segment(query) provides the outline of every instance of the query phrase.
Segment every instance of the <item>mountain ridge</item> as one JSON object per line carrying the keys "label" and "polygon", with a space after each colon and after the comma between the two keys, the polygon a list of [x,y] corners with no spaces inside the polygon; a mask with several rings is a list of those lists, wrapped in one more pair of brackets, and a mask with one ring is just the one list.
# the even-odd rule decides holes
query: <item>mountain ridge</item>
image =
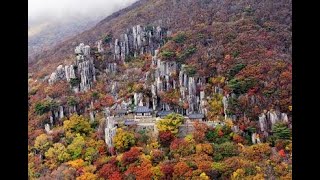
{"label": "mountain ridge", "polygon": [[[169,27],[179,25],[175,28],[170,28],[173,30],[178,29],[183,30],[183,28],[188,26],[198,19],[206,24],[210,24],[214,23],[215,19],[219,19],[223,22],[227,22],[230,17],[224,17],[223,13],[226,13],[227,10],[219,10],[222,9],[230,9],[230,7],[236,7],[240,5],[235,2],[227,1],[220,2],[216,1],[209,2],[205,1],[198,2],[186,1],[181,4],[181,1],[171,0],[153,1],[155,0],[144,0],[136,2],[130,6],[114,13],[98,23],[94,27],[79,34],[59,44],[50,50],[45,52],[38,56],[36,58],[40,64],[35,66],[35,63],[29,64],[32,67],[38,67],[38,70],[43,65],[47,63],[56,63],[57,66],[61,60],[68,57],[66,56],[71,52],[73,47],[81,42],[91,45],[100,38],[109,32],[112,32],[119,35],[122,32],[128,27],[138,24],[148,24],[158,20],[163,21],[170,19],[173,19],[163,23],[168,23]],[[275,8],[277,3],[280,4],[280,2],[264,2],[269,6],[268,8],[264,7],[270,11],[270,17],[274,19],[279,19],[281,17],[271,17],[278,13]],[[200,14],[203,13],[202,17],[207,17],[202,20],[201,17],[197,17],[196,9],[200,8],[203,8]],[[29,71],[34,72],[33,68],[29,67]],[[265,16],[264,12],[260,12],[261,16]],[[160,14],[155,14],[156,9]],[[179,22],[174,20],[175,18],[179,19]],[[180,12],[186,13],[182,16]],[[117,21],[124,21],[118,24]],[[245,6],[242,1],[241,6]],[[144,4],[150,4],[147,6]],[[211,16],[214,18],[209,18]]]}

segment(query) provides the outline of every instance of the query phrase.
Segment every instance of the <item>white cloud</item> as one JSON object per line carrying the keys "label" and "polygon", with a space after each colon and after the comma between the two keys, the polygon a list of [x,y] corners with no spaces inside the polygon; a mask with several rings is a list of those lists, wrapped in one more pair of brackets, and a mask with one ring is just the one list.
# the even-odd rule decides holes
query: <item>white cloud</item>
{"label": "white cloud", "polygon": [[90,17],[107,16],[114,12],[131,4],[138,0],[28,0],[28,14],[29,22],[32,21],[54,20],[58,20],[62,18],[67,19],[71,17],[79,16]]}

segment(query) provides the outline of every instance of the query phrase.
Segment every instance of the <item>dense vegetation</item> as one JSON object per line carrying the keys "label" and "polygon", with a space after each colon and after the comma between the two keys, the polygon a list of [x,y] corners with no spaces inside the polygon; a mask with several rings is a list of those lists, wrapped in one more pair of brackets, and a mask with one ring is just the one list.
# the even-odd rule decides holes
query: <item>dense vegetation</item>
{"label": "dense vegetation", "polygon": [[[28,120],[28,171],[30,179],[183,179],[291,179],[292,161],[291,124],[277,123],[272,126],[272,134],[267,138],[261,136],[262,143],[252,144],[251,135],[258,127],[258,115],[265,110],[277,109],[291,116],[292,69],[291,64],[291,1],[282,0],[278,1],[209,1],[143,0],[109,17],[94,28],[62,44],[43,54],[37,64],[30,64]],[[136,57],[130,56],[126,59],[127,64],[120,64],[117,74],[103,75],[105,67],[104,62],[112,62],[111,44],[125,29],[137,24],[150,25],[158,25],[156,20],[162,20],[160,25],[169,29],[173,33],[164,41],[158,56],[165,61],[175,61],[179,64],[186,64],[185,70],[189,76],[205,77],[209,80],[205,87],[205,92],[209,95],[207,120],[224,120],[222,95],[214,93],[214,87],[219,87],[228,93],[234,93],[236,97],[230,97],[227,114],[236,115],[237,121],[225,120],[225,125],[219,125],[213,128],[201,122],[195,122],[194,131],[183,137],[179,136],[178,129],[185,121],[184,117],[177,114],[169,114],[157,123],[159,132],[155,133],[146,130],[136,131],[134,127],[119,124],[114,141],[114,148],[108,148],[104,140],[104,107],[110,107],[119,104],[111,94],[111,80],[118,80],[118,98],[132,97],[134,92],[142,92],[150,96],[150,82],[142,80],[145,72],[152,71],[150,53]],[[61,81],[52,86],[43,80],[58,64],[73,60],[72,43],[81,41],[93,43],[98,39],[103,40],[106,54],[99,54],[93,49],[94,59],[97,70],[97,80],[89,91],[77,93],[71,92],[71,87],[79,84],[79,79],[72,79],[69,83]],[[189,107],[187,103],[179,103],[179,91],[171,90],[160,95],[162,100],[173,106]],[[50,133],[44,130],[45,124],[51,124],[50,117],[60,106],[68,107],[70,114],[61,119],[53,119]],[[95,111],[95,120],[91,122],[88,111]],[[241,130],[237,133],[231,129],[235,123]],[[251,97],[255,97],[255,103],[251,103]]]}
{"label": "dense vegetation", "polygon": [[291,179],[291,164],[292,142],[287,139],[287,130],[282,128],[281,124],[275,126],[275,151],[273,151],[269,143],[263,143],[252,145],[250,140],[231,131],[230,125],[213,128],[209,128],[206,124],[199,122],[195,124],[196,131],[182,139],[177,136],[176,130],[182,119],[178,114],[170,114],[158,123],[159,134],[155,135],[145,131],[136,132],[125,126],[120,126],[114,139],[115,143],[115,149],[109,153],[104,141],[100,139],[97,133],[87,119],[77,115],[73,115],[60,126],[53,129],[54,133],[48,135],[41,132],[34,140],[34,146],[29,147],[29,177],[33,179],[44,175],[48,178],[55,178],[100,179],[189,179],[262,179],[266,177],[279,177],[283,179]]}

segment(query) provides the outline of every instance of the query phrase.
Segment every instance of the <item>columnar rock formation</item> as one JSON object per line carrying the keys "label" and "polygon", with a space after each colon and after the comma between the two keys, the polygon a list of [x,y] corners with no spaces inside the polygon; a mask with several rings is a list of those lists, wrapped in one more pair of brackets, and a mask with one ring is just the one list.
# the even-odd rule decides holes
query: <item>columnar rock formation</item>
{"label": "columnar rock formation", "polygon": [[130,29],[127,29],[126,33],[122,34],[119,39],[115,39],[114,46],[114,59],[120,61],[124,62],[127,57],[131,56],[136,57],[141,54],[148,53],[149,53],[153,54],[156,49],[160,47],[162,40],[166,33],[161,27],[148,26],[144,27],[140,25],[136,25]]}
{"label": "columnar rock formation", "polygon": [[227,115],[228,101],[228,97],[230,96],[226,95],[228,96],[223,96],[222,102],[223,102],[224,113],[225,115],[225,121],[227,119]]}
{"label": "columnar rock formation", "polygon": [[73,65],[68,66],[67,64],[65,67],[65,69],[66,79],[68,83],[71,79],[77,78],[76,77],[74,67]]}
{"label": "columnar rock formation", "polygon": [[[137,25],[128,29],[110,44],[113,54],[114,59],[106,61],[106,68],[102,70],[107,76],[121,71],[123,67],[121,64],[131,58],[147,53],[152,55],[151,66],[151,70],[144,73],[140,80],[142,82],[151,82],[150,87],[145,86],[145,89],[151,88],[149,93],[134,92],[133,96],[129,97],[127,102],[123,99],[118,99],[118,92],[121,87],[121,83],[113,79],[108,80],[108,86],[111,94],[115,100],[125,105],[111,107],[111,109],[127,109],[127,107],[132,101],[134,106],[144,105],[149,107],[149,103],[154,111],[174,111],[185,115],[201,113],[207,115],[207,97],[212,95],[205,91],[206,77],[200,77],[194,73],[190,73],[190,65],[177,63],[176,61],[165,61],[158,57],[159,49],[163,43],[169,32],[158,26],[145,26]],[[82,43],[73,50],[77,58],[74,64],[63,66],[59,65],[55,71],[51,74],[48,81],[51,85],[60,80],[65,80],[69,82],[75,92],[81,92],[88,91],[96,80],[96,75],[93,58],[90,54],[91,47]],[[289,120],[287,114],[272,110],[264,112],[260,115],[258,123],[261,131],[266,134],[270,132],[272,125],[280,121],[288,123]],[[225,119],[230,118],[235,122],[239,115],[228,115],[228,108],[233,108],[228,103],[231,98],[245,98],[251,106],[255,105],[259,103],[259,99],[252,95],[248,96],[247,94],[238,96],[234,94],[226,94],[221,87],[213,87],[213,93],[219,94],[223,95],[222,101]],[[107,125],[105,130],[106,136],[106,143],[112,146],[111,137],[113,133],[115,133],[113,120],[108,115],[107,120]],[[162,94],[169,93],[173,93],[178,94],[178,105],[164,100]],[[95,43],[99,53],[103,53],[104,50],[101,39]],[[58,114],[60,119],[64,117],[64,109],[60,105]],[[130,76],[130,72],[127,68],[123,73],[124,77]],[[94,113],[90,111],[90,119],[94,122]],[[239,131],[239,127],[233,126],[234,131]],[[76,112],[69,107],[69,111]]]}
{"label": "columnar rock formation", "polygon": [[65,78],[65,73],[64,69],[62,65],[59,65],[56,70],[56,71],[53,72],[50,76],[48,80],[50,85],[51,85],[60,80],[66,79]]}
{"label": "columnar rock formation", "polygon": [[[182,108],[175,109],[177,112],[182,112],[183,114],[200,113],[207,114],[206,104],[207,104],[204,90],[200,90],[203,86],[204,78],[196,77],[187,74],[186,69],[185,70],[186,65],[182,64],[180,67],[175,61],[166,62],[168,61],[163,61],[157,57],[158,53],[158,50],[155,50],[155,54],[152,58],[152,65],[155,69],[153,77],[154,77],[154,81],[151,87],[153,109],[164,110],[168,111],[174,109],[173,107],[163,102],[162,101],[158,102],[158,97],[161,92],[166,92],[177,89],[180,93],[180,102],[187,102],[189,106],[185,112]],[[178,74],[179,77],[178,82],[175,77]]]}
{"label": "columnar rock formation", "polygon": [[116,128],[115,126],[113,117],[111,117],[107,115],[106,114],[106,119],[105,136],[105,141],[108,147],[109,148],[113,147],[113,142],[112,140],[116,133]]}
{"label": "columnar rock formation", "polygon": [[143,100],[143,94],[141,93],[134,93],[134,105],[137,106],[138,106],[139,102],[142,102]]}
{"label": "columnar rock formation", "polygon": [[117,71],[117,63],[107,63],[107,66],[105,71],[107,72],[105,73],[116,73]]}
{"label": "columnar rock formation", "polygon": [[104,51],[104,50],[102,46],[102,40],[99,40],[97,43],[97,48],[99,53],[105,52]]}
{"label": "columnar rock formation", "polygon": [[76,47],[74,51],[76,55],[76,59],[75,64],[63,66],[59,65],[56,70],[50,76],[49,80],[48,80],[50,85],[51,85],[60,80],[65,80],[68,82],[72,81],[71,83],[72,89],[76,92],[81,91],[81,92],[89,90],[92,86],[92,82],[96,81],[95,73],[95,69],[93,61],[93,59],[90,55],[90,46],[89,46],[82,43],[80,45]]}
{"label": "columnar rock formation", "polygon": [[272,128],[272,127],[275,123],[280,122],[287,123],[289,122],[288,117],[286,113],[281,113],[274,110],[267,111],[265,110],[264,112],[260,114],[259,119],[259,125],[260,131],[266,135],[267,137]]}
{"label": "columnar rock formation", "polygon": [[61,120],[64,116],[64,111],[63,106],[59,106],[59,117]]}
{"label": "columnar rock formation", "polygon": [[50,125],[49,124],[45,124],[45,130],[47,134],[51,134],[52,132],[52,130],[50,130]]}

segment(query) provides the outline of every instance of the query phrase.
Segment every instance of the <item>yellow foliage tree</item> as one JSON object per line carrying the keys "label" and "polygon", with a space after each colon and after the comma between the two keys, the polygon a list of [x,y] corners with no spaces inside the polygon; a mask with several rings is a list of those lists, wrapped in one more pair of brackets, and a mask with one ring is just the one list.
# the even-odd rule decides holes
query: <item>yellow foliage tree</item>
{"label": "yellow foliage tree", "polygon": [[52,144],[52,142],[50,136],[49,136],[46,134],[42,134],[36,137],[34,147],[38,150],[43,153],[43,152],[47,151]]}
{"label": "yellow foliage tree", "polygon": [[59,164],[69,160],[70,159],[70,155],[67,151],[66,147],[62,144],[60,143],[56,143],[45,153],[46,161],[46,162],[52,169],[59,165]]}
{"label": "yellow foliage tree", "polygon": [[133,133],[126,131],[120,128],[118,128],[116,132],[116,134],[113,139],[114,145],[114,146],[118,151],[122,152],[126,150],[127,150],[134,145],[136,141]]}
{"label": "yellow foliage tree", "polygon": [[159,121],[157,123],[157,127],[159,131],[171,131],[172,134],[176,135],[178,133],[178,129],[181,124],[183,123],[184,117],[182,115],[174,113],[170,113],[172,114],[169,114]]}
{"label": "yellow foliage tree", "polygon": [[222,100],[223,96],[220,94],[214,94],[212,98],[209,102],[209,108],[208,115],[209,119],[214,120],[215,120],[217,116],[220,117],[223,110],[223,105]]}
{"label": "yellow foliage tree", "polygon": [[98,178],[98,176],[94,174],[89,172],[86,172],[84,173],[80,176],[75,179],[77,180],[97,180]]}
{"label": "yellow foliage tree", "polygon": [[75,114],[70,117],[69,120],[64,121],[64,123],[63,127],[66,133],[66,136],[69,137],[73,137],[74,134],[79,133],[82,135],[88,135],[92,130],[92,129],[88,120],[86,119],[81,115],[80,116]]}
{"label": "yellow foliage tree", "polygon": [[225,124],[229,127],[231,127],[229,128],[233,127],[233,123],[231,119],[229,118],[225,120]]}
{"label": "yellow foliage tree", "polygon": [[207,155],[212,155],[213,153],[213,148],[211,144],[205,143],[203,144],[197,144],[196,147],[196,152],[197,154],[204,153],[209,154]]}
{"label": "yellow foliage tree", "polygon": [[80,159],[78,159],[71,161],[67,162],[67,164],[76,169],[78,169],[85,166],[85,164],[84,160]]}
{"label": "yellow foliage tree", "polygon": [[241,168],[242,169],[238,169],[234,172],[233,173],[231,177],[231,180],[238,180],[243,179],[245,175],[245,171]]}
{"label": "yellow foliage tree", "polygon": [[84,137],[79,135],[80,134],[76,134],[76,136],[73,140],[71,144],[67,146],[67,149],[69,153],[70,154],[72,159],[76,159],[80,157],[82,154],[83,149],[85,146],[85,141]]}
{"label": "yellow foliage tree", "polygon": [[199,177],[200,177],[200,180],[209,180],[210,178],[205,174],[207,173],[202,172],[204,173],[201,173]]}
{"label": "yellow foliage tree", "polygon": [[242,150],[241,156],[245,158],[246,159],[253,161],[261,161],[265,159],[269,159],[271,152],[271,147],[266,143],[262,143],[260,144],[256,144],[251,146],[245,147]]}
{"label": "yellow foliage tree", "polygon": [[213,77],[210,79],[212,84],[216,85],[223,84],[225,81],[225,77],[221,76],[217,76],[219,77]]}
{"label": "yellow foliage tree", "polygon": [[164,175],[161,170],[159,165],[155,166],[157,167],[153,167],[151,168],[152,174],[152,178],[156,180],[162,179]]}

